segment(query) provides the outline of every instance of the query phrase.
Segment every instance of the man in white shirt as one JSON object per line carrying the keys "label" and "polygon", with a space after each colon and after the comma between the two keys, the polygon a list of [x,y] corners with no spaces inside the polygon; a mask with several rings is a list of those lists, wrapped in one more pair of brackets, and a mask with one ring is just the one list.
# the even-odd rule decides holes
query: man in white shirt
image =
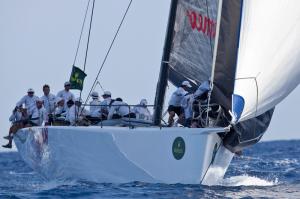
{"label": "man in white shirt", "polygon": [[192,107],[193,109],[194,94],[188,94],[184,96],[182,101],[181,104],[181,105],[183,109],[185,122],[184,121],[184,126],[186,127],[190,127],[192,122],[193,112],[193,111]]}
{"label": "man in white shirt", "polygon": [[95,91],[91,93],[92,101],[90,101],[90,116],[93,117],[100,117],[101,113],[101,109],[100,105],[101,101],[99,100],[99,96],[98,92]]}
{"label": "man in white shirt", "polygon": [[43,100],[44,107],[48,113],[48,114],[52,114],[54,112],[55,108],[55,106],[56,96],[51,93],[50,92],[50,86],[46,84],[43,87],[43,91],[44,95],[40,98]]}
{"label": "man in white shirt", "polygon": [[69,100],[73,100],[74,102],[75,98],[74,95],[71,91],[70,93],[70,89],[71,85],[70,82],[65,82],[64,85],[64,90],[59,91],[56,96],[56,97],[60,97],[64,99],[65,103],[65,109],[67,109],[67,103]]}
{"label": "man in white shirt", "polygon": [[25,108],[27,109],[27,113],[28,115],[32,115],[33,110],[36,106],[36,101],[38,98],[38,97],[34,95],[34,90],[31,88],[29,88],[27,92],[27,95],[26,95],[19,100],[16,105],[18,107],[16,108],[21,107],[22,107],[23,104],[25,104]]}
{"label": "man in white shirt", "polygon": [[9,130],[9,132],[8,136],[5,136],[4,138],[9,140],[8,144],[4,145],[2,145],[2,147],[7,148],[12,148],[12,142],[14,134],[20,129],[25,127],[26,122],[27,124],[28,117],[27,113],[27,109],[24,109],[20,107],[21,108],[18,108],[14,109],[12,114],[9,119],[9,120],[12,124]]}
{"label": "man in white shirt", "polygon": [[70,122],[70,125],[75,125],[76,123],[76,121],[81,121],[85,116],[89,115],[89,112],[85,109],[82,106],[82,100],[80,98],[76,98],[75,101],[75,103],[72,103],[70,99],[68,102],[68,105],[69,109],[67,110],[66,117],[66,121]]}
{"label": "man in white shirt", "polygon": [[210,92],[210,80],[206,80],[208,81],[204,81],[203,84],[202,82],[194,94],[194,98],[196,99],[197,98],[201,98],[199,99],[206,100],[207,98],[207,94],[209,90]]}
{"label": "man in white shirt", "polygon": [[137,119],[146,120],[150,120],[148,121],[152,120],[152,116],[147,106],[147,101],[146,99],[142,99],[139,104],[135,106],[132,110],[133,113],[135,113]]}
{"label": "man in white shirt", "polygon": [[174,92],[173,93],[169,102],[168,113],[169,113],[168,126],[173,126],[175,114],[178,116],[178,121],[179,123],[183,123],[183,116],[184,118],[183,110],[181,105],[182,99],[183,101],[184,96],[188,94],[187,89],[192,87],[188,81],[183,81],[180,87]]}
{"label": "man in white shirt", "polygon": [[48,123],[48,115],[46,110],[43,106],[43,100],[41,99],[37,99],[36,102],[36,106],[33,111],[33,113],[30,119],[32,125],[34,126],[38,126],[47,125]]}
{"label": "man in white shirt", "polygon": [[108,119],[107,118],[109,112],[109,108],[113,102],[114,100],[111,99],[111,92],[109,91],[105,91],[102,96],[104,100],[100,103],[101,109],[101,116],[102,120]]}
{"label": "man in white shirt", "polygon": [[109,109],[108,120],[111,119],[119,119],[123,117],[131,118],[135,118],[135,114],[134,113],[130,113],[128,104],[124,102],[123,101],[121,98],[116,98],[116,100],[112,103],[110,108]]}
{"label": "man in white shirt", "polygon": [[59,97],[58,98],[57,96],[55,105],[55,109],[54,113],[55,117],[58,117],[65,116],[66,112],[66,110],[64,106],[65,102],[63,98]]}

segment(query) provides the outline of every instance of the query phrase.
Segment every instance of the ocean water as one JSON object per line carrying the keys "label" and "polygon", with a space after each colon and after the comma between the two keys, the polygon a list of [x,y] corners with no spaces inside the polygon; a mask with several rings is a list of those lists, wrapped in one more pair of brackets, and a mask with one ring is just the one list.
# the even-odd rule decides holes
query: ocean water
{"label": "ocean water", "polygon": [[84,181],[47,181],[33,171],[22,161],[17,152],[0,153],[0,198],[102,198],[199,198],[295,198],[300,198],[300,140],[294,140],[290,141],[282,141],[262,142],[244,151],[242,156],[234,158],[223,180],[220,184],[212,186],[173,184],[153,184],[137,182],[122,184],[99,183]]}

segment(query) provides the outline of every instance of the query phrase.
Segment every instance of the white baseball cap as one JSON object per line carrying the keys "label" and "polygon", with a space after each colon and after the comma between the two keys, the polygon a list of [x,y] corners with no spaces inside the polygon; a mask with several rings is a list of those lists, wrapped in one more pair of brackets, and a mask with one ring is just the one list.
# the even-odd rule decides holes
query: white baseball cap
{"label": "white baseball cap", "polygon": [[147,105],[148,104],[146,99],[142,99],[140,102],[140,105]]}
{"label": "white baseball cap", "polygon": [[44,101],[40,98],[38,98],[37,97],[36,102],[42,102]]}
{"label": "white baseball cap", "polygon": [[99,96],[98,92],[94,91],[95,92],[92,92],[90,96],[93,98],[98,98]]}
{"label": "white baseball cap", "polygon": [[34,89],[30,88],[29,88],[27,92],[28,93],[34,93]]}
{"label": "white baseball cap", "polygon": [[103,95],[102,96],[104,95],[111,96],[111,92],[109,91],[104,91]]}
{"label": "white baseball cap", "polygon": [[183,81],[181,84],[181,86],[188,86],[186,87],[191,88],[192,87],[190,83],[187,81]]}
{"label": "white baseball cap", "polygon": [[56,103],[58,103],[63,100],[65,100],[63,98],[59,97],[56,98]]}
{"label": "white baseball cap", "polygon": [[68,81],[64,83],[64,86],[70,86],[71,85],[69,81]]}

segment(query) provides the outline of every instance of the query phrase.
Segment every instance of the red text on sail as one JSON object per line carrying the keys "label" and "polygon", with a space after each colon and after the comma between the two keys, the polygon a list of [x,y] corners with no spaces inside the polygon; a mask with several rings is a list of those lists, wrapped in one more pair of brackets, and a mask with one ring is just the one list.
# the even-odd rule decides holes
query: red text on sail
{"label": "red text on sail", "polygon": [[188,10],[187,13],[188,18],[192,29],[194,30],[198,30],[198,31],[203,33],[212,38],[214,38],[216,34],[216,22],[208,17],[196,12],[197,11]]}

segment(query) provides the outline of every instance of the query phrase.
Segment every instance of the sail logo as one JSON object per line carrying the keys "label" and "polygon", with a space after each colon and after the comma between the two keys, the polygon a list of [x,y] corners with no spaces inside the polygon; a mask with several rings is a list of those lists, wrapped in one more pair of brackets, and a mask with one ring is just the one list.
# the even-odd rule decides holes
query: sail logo
{"label": "sail logo", "polygon": [[178,160],[182,159],[183,155],[184,157],[185,151],[185,143],[182,137],[177,137],[174,141],[172,147],[172,152],[175,159]]}
{"label": "sail logo", "polygon": [[208,17],[196,12],[197,11],[192,11],[188,10],[187,12],[187,16],[192,29],[202,33],[210,37],[211,38],[215,38],[216,34],[216,22]]}

